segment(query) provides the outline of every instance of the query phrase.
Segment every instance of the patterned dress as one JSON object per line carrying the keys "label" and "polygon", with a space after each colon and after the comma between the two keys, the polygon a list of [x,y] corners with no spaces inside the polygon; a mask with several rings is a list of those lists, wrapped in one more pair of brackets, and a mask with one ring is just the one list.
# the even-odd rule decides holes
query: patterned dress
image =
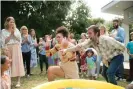
{"label": "patterned dress", "polygon": [[31,37],[31,43],[32,41],[31,48],[31,67],[34,68],[32,67],[37,67],[37,55],[36,48],[35,44],[37,43],[36,38],[35,39]]}

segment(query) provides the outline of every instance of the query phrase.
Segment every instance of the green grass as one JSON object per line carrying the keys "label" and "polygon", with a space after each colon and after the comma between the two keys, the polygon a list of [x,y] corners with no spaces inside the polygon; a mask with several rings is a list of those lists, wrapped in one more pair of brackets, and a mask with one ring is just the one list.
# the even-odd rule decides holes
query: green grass
{"label": "green grass", "polygon": [[[40,74],[40,70],[38,66],[36,69],[35,67],[32,71],[33,74],[35,74],[29,77],[30,78],[22,77],[21,80],[21,87],[19,88],[15,88],[16,80],[16,78],[12,78],[12,89],[30,89],[40,84],[42,84],[48,82],[47,77],[48,76],[44,73],[40,75],[39,72]],[[125,81],[119,81],[118,84],[119,86],[126,87],[129,83]],[[101,76],[96,80],[101,81],[105,81],[106,82],[102,76]],[[58,81],[60,78],[57,78]]]}

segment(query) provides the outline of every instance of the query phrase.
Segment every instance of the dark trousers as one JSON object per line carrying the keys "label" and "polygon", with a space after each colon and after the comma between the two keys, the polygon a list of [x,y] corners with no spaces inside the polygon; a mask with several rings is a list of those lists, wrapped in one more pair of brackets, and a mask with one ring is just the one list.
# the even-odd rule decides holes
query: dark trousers
{"label": "dark trousers", "polygon": [[106,67],[103,63],[102,72],[103,73],[101,73],[103,77],[104,77],[107,82],[108,82],[108,78],[106,73],[108,68],[109,67]]}
{"label": "dark trousers", "polygon": [[133,80],[133,58],[129,60],[129,68],[130,66],[129,75],[129,79]]}
{"label": "dark trousers", "polygon": [[[122,63],[116,72],[116,77],[121,78],[123,78],[124,68],[124,64]],[[124,61],[124,56],[123,59]]]}
{"label": "dark trousers", "polygon": [[124,60],[124,58],[123,54],[119,54],[121,55],[118,55],[112,58],[112,59],[108,68],[105,66],[103,66],[103,69],[104,73],[102,73],[103,77],[107,80],[106,81],[111,83],[117,85],[117,83],[115,79],[115,76],[117,71],[120,67]]}
{"label": "dark trousers", "polygon": [[39,57],[40,65],[40,70],[43,71],[43,61],[45,63],[46,67],[46,72],[48,68],[48,60],[46,56],[47,55],[43,55],[39,54],[40,59]]}
{"label": "dark trousers", "polygon": [[28,76],[30,73],[30,63],[31,55],[31,51],[29,52],[22,52],[24,65],[26,64],[26,68]]}

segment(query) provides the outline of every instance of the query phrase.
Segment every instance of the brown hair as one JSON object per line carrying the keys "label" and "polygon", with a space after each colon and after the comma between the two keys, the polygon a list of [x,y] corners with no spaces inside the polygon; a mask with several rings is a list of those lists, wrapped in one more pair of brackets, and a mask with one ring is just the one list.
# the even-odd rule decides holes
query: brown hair
{"label": "brown hair", "polygon": [[[36,30],[32,29],[30,31],[31,38],[32,36],[31,34],[33,30],[35,33],[35,31]],[[35,35],[34,34],[33,39],[36,39],[36,32]]]}
{"label": "brown hair", "polygon": [[114,19],[113,22],[115,22],[119,23],[119,20],[118,19]]}
{"label": "brown hair", "polygon": [[69,32],[67,28],[63,26],[59,27],[56,29],[56,34],[61,33],[63,36],[64,37],[68,38]]}
{"label": "brown hair", "polygon": [[[14,20],[15,23],[15,19],[14,18],[10,16],[11,17],[7,17],[5,22],[4,25],[5,29],[8,29],[9,27],[8,23],[9,23],[10,20]],[[16,28],[16,23],[14,27]]]}
{"label": "brown hair", "polygon": [[93,29],[93,31],[96,35],[97,32],[99,37],[100,35],[100,31],[99,27],[95,25],[91,25],[88,29],[88,30]]}

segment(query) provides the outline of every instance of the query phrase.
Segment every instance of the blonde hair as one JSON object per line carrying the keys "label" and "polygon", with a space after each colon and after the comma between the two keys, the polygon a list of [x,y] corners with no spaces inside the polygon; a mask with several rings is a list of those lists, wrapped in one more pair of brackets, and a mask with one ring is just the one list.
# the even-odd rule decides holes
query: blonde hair
{"label": "blonde hair", "polygon": [[14,31],[16,28],[15,19],[14,18],[10,16],[11,17],[7,17],[5,22],[4,25],[5,29],[8,29],[9,28],[9,24],[8,24],[10,20],[13,20],[14,22]]}
{"label": "blonde hair", "polygon": [[133,32],[131,32],[130,35],[133,35]]}
{"label": "blonde hair", "polygon": [[87,39],[86,33],[81,33],[81,36],[83,36]]}
{"label": "blonde hair", "polygon": [[22,29],[23,30],[27,30],[27,34],[25,35],[28,35],[28,28],[26,26],[22,26],[20,29],[21,35],[23,35]]}
{"label": "blonde hair", "polygon": [[108,31],[106,27],[107,26],[102,25],[99,27],[100,31],[102,27],[104,30],[104,34],[107,35],[108,35]]}
{"label": "blonde hair", "polygon": [[74,38],[74,34],[73,33],[69,33],[71,39]]}
{"label": "blonde hair", "polygon": [[6,49],[8,49],[7,46],[5,46],[1,48],[1,55],[6,55],[5,52]]}

